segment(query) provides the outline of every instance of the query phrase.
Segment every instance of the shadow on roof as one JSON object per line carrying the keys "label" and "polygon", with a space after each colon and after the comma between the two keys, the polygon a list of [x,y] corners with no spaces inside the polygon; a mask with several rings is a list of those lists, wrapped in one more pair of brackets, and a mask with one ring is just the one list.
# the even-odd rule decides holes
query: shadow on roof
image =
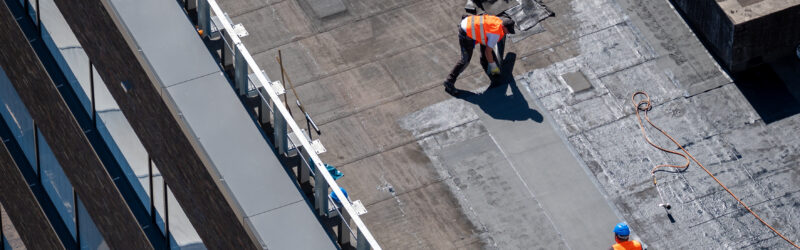
{"label": "shadow on roof", "polygon": [[758,66],[736,74],[733,77],[737,86],[762,119],[767,124],[792,116],[796,114],[800,113],[800,61],[792,57],[780,60],[777,62]]}
{"label": "shadow on roof", "polygon": [[[543,117],[541,113],[532,108],[521,92],[512,74],[516,58],[516,53],[510,53],[503,59],[503,71],[500,78],[493,81],[493,86],[481,93],[475,93],[467,91],[463,91],[457,98],[464,100],[479,106],[485,113],[494,119],[502,120],[519,121],[532,120],[538,123],[543,122]],[[511,95],[507,94],[510,87]]]}

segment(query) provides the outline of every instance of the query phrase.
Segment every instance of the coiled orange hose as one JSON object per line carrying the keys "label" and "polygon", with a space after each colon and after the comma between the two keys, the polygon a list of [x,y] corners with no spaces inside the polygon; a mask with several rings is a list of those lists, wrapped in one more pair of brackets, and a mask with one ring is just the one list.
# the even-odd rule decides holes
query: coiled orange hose
{"label": "coiled orange hose", "polygon": [[[682,156],[686,159],[686,163],[683,165],[676,165],[664,164],[655,166],[651,171],[654,185],[658,185],[655,174],[656,170],[666,167],[680,169],[682,170],[687,168],[691,162],[689,159],[693,161],[699,166],[741,205],[763,224],[788,243],[800,250],[800,248],[797,244],[786,237],[765,221],[740,199],[718,179],[701,163],[670,135],[659,127],[657,126],[649,119],[648,112],[652,107],[649,95],[644,92],[640,91],[633,94],[631,98],[632,102],[636,111],[637,119],[643,136],[648,144],[660,150],[668,153]],[[645,119],[652,127],[656,129],[669,139],[683,151],[683,153],[663,148],[657,145],[650,140],[645,131],[642,119],[640,113],[643,110]],[[641,100],[638,103],[635,98],[639,95],[644,95],[645,99]]]}

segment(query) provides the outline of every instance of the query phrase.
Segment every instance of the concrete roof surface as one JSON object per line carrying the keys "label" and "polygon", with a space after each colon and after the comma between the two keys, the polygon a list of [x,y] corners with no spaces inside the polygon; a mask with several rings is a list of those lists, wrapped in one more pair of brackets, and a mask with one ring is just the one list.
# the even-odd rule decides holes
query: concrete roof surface
{"label": "concrete roof surface", "polygon": [[[306,108],[322,130],[321,140],[328,150],[321,158],[346,173],[338,182],[366,205],[369,212],[362,217],[384,249],[454,249],[607,248],[613,243],[612,228],[617,221],[628,221],[636,236],[653,249],[701,248],[788,248],[787,244],[765,229],[695,165],[682,173],[658,173],[667,200],[672,204],[671,221],[660,202],[648,171],[654,165],[679,161],[648,146],[639,133],[629,96],[640,89],[649,92],[655,105],[650,117],[673,135],[753,208],[791,239],[800,240],[800,126],[800,114],[766,124],[731,79],[718,65],[667,0],[543,0],[556,15],[541,22],[544,32],[506,46],[506,70],[512,70],[501,86],[486,90],[489,80],[474,58],[455,86],[470,92],[455,98],[445,93],[440,85],[460,56],[456,26],[463,12],[464,0],[341,0],[346,10],[320,15],[313,6],[332,2],[315,0],[221,0],[221,4],[235,23],[243,23],[250,35],[242,39],[261,67],[274,78],[280,74],[274,58],[281,49],[286,67]],[[591,89],[572,94],[567,81],[590,82]],[[299,124],[304,124],[298,109],[292,109]],[[658,143],[665,144],[663,137],[651,135]]]}

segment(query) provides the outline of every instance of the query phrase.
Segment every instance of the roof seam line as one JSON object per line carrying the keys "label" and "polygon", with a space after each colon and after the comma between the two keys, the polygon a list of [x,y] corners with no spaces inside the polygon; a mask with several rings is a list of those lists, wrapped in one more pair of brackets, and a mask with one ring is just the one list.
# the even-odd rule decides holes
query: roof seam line
{"label": "roof seam line", "polygon": [[261,212],[248,216],[244,217],[247,218],[252,218],[252,217],[267,213],[275,210],[289,206],[300,202],[304,202],[304,200],[300,200],[280,206]]}
{"label": "roof seam line", "polygon": [[[170,88],[176,86],[198,79],[211,75],[216,74],[214,73],[218,73],[222,72],[218,70],[213,72],[212,72],[196,77],[192,78],[182,81],[169,85],[165,85],[162,87],[166,88]],[[228,80],[228,79],[226,76],[226,80]]]}

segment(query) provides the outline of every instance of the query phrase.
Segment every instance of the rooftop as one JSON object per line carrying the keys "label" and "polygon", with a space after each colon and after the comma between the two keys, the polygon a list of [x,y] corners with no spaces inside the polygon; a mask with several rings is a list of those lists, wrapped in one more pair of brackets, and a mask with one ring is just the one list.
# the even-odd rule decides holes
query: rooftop
{"label": "rooftop", "polygon": [[[463,12],[464,1],[382,0],[341,1],[335,13],[315,11],[314,5],[339,1],[295,0],[224,0],[219,2],[235,23],[243,23],[250,35],[242,40],[271,77],[280,75],[274,59],[280,49],[297,91],[308,111],[322,129],[321,140],[328,150],[321,158],[346,173],[339,183],[366,205],[369,212],[362,217],[385,249],[454,249],[545,247],[581,249],[612,244],[611,229],[617,221],[628,221],[638,237],[653,249],[694,248],[783,248],[788,246],[740,208],[696,165],[681,173],[659,173],[660,186],[673,208],[668,215],[662,207],[648,171],[654,165],[678,161],[648,146],[639,133],[629,96],[636,91],[646,90],[654,100],[653,120],[671,133],[759,213],[791,239],[800,241],[800,135],[800,115],[794,114],[766,124],[733,80],[720,68],[667,0],[542,0],[557,15],[540,23],[544,31],[515,43],[507,42],[506,69],[514,68],[505,85],[484,91],[490,82],[474,59],[455,86],[472,92],[455,98],[445,94],[441,83],[459,57],[456,25]],[[568,83],[590,83],[590,89],[572,93]],[[304,122],[295,108],[298,123]],[[653,136],[662,145],[665,138]]]}

